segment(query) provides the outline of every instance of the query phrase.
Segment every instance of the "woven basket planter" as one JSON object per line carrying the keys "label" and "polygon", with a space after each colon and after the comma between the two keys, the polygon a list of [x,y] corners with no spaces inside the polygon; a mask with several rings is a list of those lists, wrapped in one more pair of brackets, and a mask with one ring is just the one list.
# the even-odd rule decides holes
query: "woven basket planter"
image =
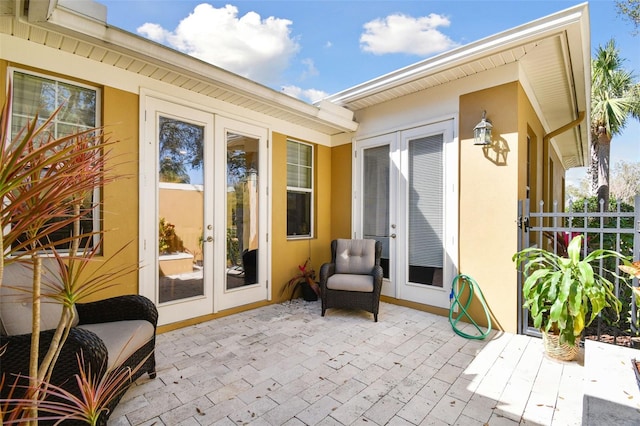
{"label": "woven basket planter", "polygon": [[565,361],[570,361],[575,359],[579,352],[579,345],[580,339],[576,338],[575,344],[571,345],[564,343],[560,344],[558,335],[552,334],[542,331],[543,342],[546,353],[552,358]]}

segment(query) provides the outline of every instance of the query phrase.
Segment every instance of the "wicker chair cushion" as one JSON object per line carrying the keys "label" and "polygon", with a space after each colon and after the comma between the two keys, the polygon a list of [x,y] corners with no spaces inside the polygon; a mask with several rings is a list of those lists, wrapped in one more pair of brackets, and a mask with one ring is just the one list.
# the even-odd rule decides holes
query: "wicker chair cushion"
{"label": "wicker chair cushion", "polygon": [[327,279],[327,289],[336,290],[362,292],[372,292],[374,287],[373,279],[373,275],[349,274],[335,274]]}
{"label": "wicker chair cushion", "polygon": [[336,269],[336,273],[341,274],[370,274],[375,264],[375,240],[371,239],[355,239],[351,240],[345,239],[338,239],[336,246],[336,257],[335,261]]}
{"label": "wicker chair cushion", "polygon": [[155,331],[153,326],[150,322],[143,320],[129,320],[125,321],[120,321],[92,324],[84,324],[77,327],[88,330],[94,333],[104,342],[108,352],[108,357],[107,368],[110,369],[121,364],[145,344],[151,340],[154,336]]}
{"label": "wicker chair cushion", "polygon": [[[3,274],[2,284],[0,288],[0,334],[7,336],[30,334],[32,330],[32,270],[30,266],[13,263],[5,266]],[[62,314],[62,304],[45,295],[54,291],[51,286],[60,287],[60,283],[54,276],[57,267],[55,259],[43,259],[41,285],[41,301],[40,308],[41,322],[40,326],[42,331],[56,329]],[[73,326],[78,324],[78,316],[75,311]]]}

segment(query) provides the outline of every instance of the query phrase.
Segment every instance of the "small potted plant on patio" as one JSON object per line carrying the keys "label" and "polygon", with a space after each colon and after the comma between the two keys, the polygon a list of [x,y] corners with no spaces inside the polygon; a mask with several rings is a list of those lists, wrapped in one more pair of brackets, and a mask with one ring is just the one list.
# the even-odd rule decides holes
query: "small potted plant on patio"
{"label": "small potted plant on patio", "polygon": [[603,249],[594,250],[581,258],[583,235],[577,235],[569,243],[567,249],[567,258],[538,247],[527,248],[515,254],[513,258],[517,266],[522,263],[525,280],[523,289],[524,307],[528,309],[533,320],[534,327],[541,330],[547,355],[564,360],[573,360],[579,351],[579,343],[582,332],[604,308],[612,308],[618,315],[621,309],[621,303],[613,292],[614,285],[609,277],[625,280],[613,271],[607,271],[603,274],[595,272],[591,262],[612,258],[625,262],[625,258],[617,252]]}
{"label": "small potted plant on patio", "polygon": [[304,264],[298,266],[299,272],[287,282],[287,283],[282,289],[281,294],[288,292],[290,292],[290,300],[292,300],[298,287],[301,287],[303,298],[306,301],[316,301],[320,295],[320,288],[317,282],[315,281],[316,275],[315,271],[310,263],[310,259],[307,259]]}

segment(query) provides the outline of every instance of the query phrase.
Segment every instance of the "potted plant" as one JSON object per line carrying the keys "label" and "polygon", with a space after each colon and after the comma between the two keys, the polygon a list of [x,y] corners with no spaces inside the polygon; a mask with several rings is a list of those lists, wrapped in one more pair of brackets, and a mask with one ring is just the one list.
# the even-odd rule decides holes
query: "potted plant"
{"label": "potted plant", "polygon": [[[48,132],[61,107],[46,119],[34,118],[12,138],[9,124],[11,93],[10,88],[6,103],[0,114],[0,215],[0,252],[0,287],[4,285],[5,266],[19,262],[31,265],[32,277],[26,300],[31,300],[32,317],[27,384],[23,385],[10,375],[0,377],[0,391],[9,398],[0,399],[0,424],[6,422],[36,425],[43,418],[52,421],[74,419],[93,424],[104,422],[110,401],[120,397],[132,377],[132,370],[105,374],[69,377],[69,383],[77,379],[82,395],[71,395],[51,382],[54,366],[70,333],[75,315],[74,305],[96,295],[99,291],[114,285],[117,280],[138,269],[138,265],[110,267],[107,258],[91,272],[88,265],[96,261],[101,249],[104,230],[82,231],[79,224],[98,206],[100,201],[84,203],[96,186],[105,185],[118,177],[112,173],[113,163],[109,162],[111,142],[103,141],[102,129],[87,129],[67,136],[49,137]],[[61,307],[57,326],[43,342],[40,338],[41,328],[42,298]],[[44,284],[41,278],[44,272],[43,258],[52,260],[58,280]],[[79,371],[88,373],[91,368],[78,358]],[[0,350],[0,366],[8,351],[6,343]],[[60,231],[68,225],[72,232],[60,238]],[[94,246],[89,245],[95,235],[101,238]],[[65,254],[61,256],[58,245],[66,245]]]}
{"label": "potted plant", "polygon": [[[577,235],[569,243],[567,249],[567,258],[541,248],[534,247],[525,249],[515,254],[513,258],[517,265],[523,264],[523,271],[525,278],[523,289],[524,307],[528,309],[535,327],[541,330],[547,354],[557,359],[570,360],[576,357],[582,332],[604,308],[612,308],[618,316],[622,305],[613,292],[614,285],[608,277],[600,274],[593,269],[592,262],[613,258],[625,262],[624,257],[617,252],[603,249],[594,250],[581,258],[583,235]],[[606,275],[621,278],[613,271],[606,271]]]}
{"label": "potted plant", "polygon": [[[629,275],[632,280],[633,278],[640,279],[640,261],[636,261],[632,263],[628,263],[618,266],[621,270]],[[632,368],[635,374],[637,384],[640,389],[640,359],[636,358],[631,358]],[[632,291],[632,295],[635,299],[636,305],[640,305],[640,288],[638,287],[630,286]]]}
{"label": "potted plant", "polygon": [[287,284],[282,288],[281,295],[287,292],[290,292],[290,300],[292,300],[298,287],[301,287],[303,298],[306,301],[316,301],[320,295],[320,288],[317,282],[315,281],[316,275],[315,271],[310,264],[310,259],[307,259],[304,264],[298,266],[299,272],[287,282]]}

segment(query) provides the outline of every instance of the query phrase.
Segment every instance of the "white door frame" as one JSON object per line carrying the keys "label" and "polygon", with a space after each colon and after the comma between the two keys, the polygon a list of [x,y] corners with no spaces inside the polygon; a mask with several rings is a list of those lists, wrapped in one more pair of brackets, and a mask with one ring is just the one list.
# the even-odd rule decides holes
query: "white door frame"
{"label": "white door frame", "polygon": [[[354,238],[363,238],[363,213],[365,208],[363,198],[364,169],[362,165],[365,150],[382,146],[389,146],[391,166],[389,172],[389,182],[390,188],[397,188],[399,178],[399,153],[396,148],[398,143],[398,134],[394,132],[365,139],[354,143],[353,170],[354,187],[353,206],[353,222]],[[389,208],[389,227],[387,231],[389,236],[389,277],[383,279],[382,295],[393,297],[397,297],[396,276],[397,263],[395,259],[397,239],[390,236],[399,232],[396,214],[398,210]],[[390,190],[389,201],[390,206],[397,205],[397,191]]]}
{"label": "white door frame", "polygon": [[[427,124],[361,139],[354,142],[353,177],[354,186],[353,217],[354,238],[361,238],[363,229],[362,214],[363,150],[379,145],[390,144],[390,225],[396,224],[395,228],[389,230],[389,234],[396,233],[396,239],[390,239],[390,279],[385,281],[386,289],[383,285],[383,294],[400,299],[448,309],[452,280],[457,275],[458,266],[458,141],[454,131],[456,120],[452,118],[445,118]],[[443,158],[443,209],[444,231],[443,288],[409,283],[407,274],[408,256],[408,221],[407,217],[408,193],[408,140],[440,133],[444,135]]]}
{"label": "white door frame", "polygon": [[[270,265],[271,250],[268,239],[270,231],[271,199],[267,194],[271,181],[271,151],[268,147],[268,129],[217,115],[203,107],[182,104],[180,100],[166,98],[152,94],[141,94],[140,102],[139,197],[139,252],[141,268],[139,272],[139,293],[151,299],[158,307],[159,314],[158,325],[164,325],[217,312],[221,310],[265,300],[271,300],[270,280],[271,276]],[[203,236],[204,295],[159,304],[158,279],[158,170],[157,113],[204,126],[204,178],[205,186]],[[259,283],[226,291],[226,207],[226,180],[226,134],[227,130],[259,139],[259,256],[258,261]]]}
{"label": "white door frame", "polygon": [[[220,194],[216,199],[216,212],[219,213],[221,208],[222,214],[215,214],[214,233],[214,252],[218,253],[214,259],[214,268],[216,272],[214,290],[214,312],[260,301],[271,300],[270,277],[270,248],[268,237],[270,230],[270,217],[271,207],[268,195],[268,189],[270,182],[269,164],[271,163],[270,152],[268,148],[268,132],[266,128],[216,115],[215,120],[215,157],[226,160],[216,162],[214,179],[216,187],[216,192]],[[258,222],[259,235],[258,266],[258,283],[231,289],[226,289],[226,191],[227,179],[226,174],[227,132],[235,133],[259,139],[258,194],[259,217]]]}
{"label": "white door frame", "polygon": [[210,235],[206,229],[213,219],[213,188],[206,182],[214,182],[212,173],[214,136],[214,116],[210,112],[150,96],[144,96],[141,100],[140,177],[139,227],[140,237],[140,249],[141,268],[139,274],[139,292],[153,301],[158,307],[159,315],[158,324],[163,325],[211,313],[213,309],[213,288],[207,284],[213,282],[213,256],[210,249],[211,245],[204,244],[203,250],[204,294],[186,299],[180,299],[160,304],[158,286],[158,161],[158,150],[157,119],[160,114],[204,126],[204,196],[203,229],[205,242]]}

